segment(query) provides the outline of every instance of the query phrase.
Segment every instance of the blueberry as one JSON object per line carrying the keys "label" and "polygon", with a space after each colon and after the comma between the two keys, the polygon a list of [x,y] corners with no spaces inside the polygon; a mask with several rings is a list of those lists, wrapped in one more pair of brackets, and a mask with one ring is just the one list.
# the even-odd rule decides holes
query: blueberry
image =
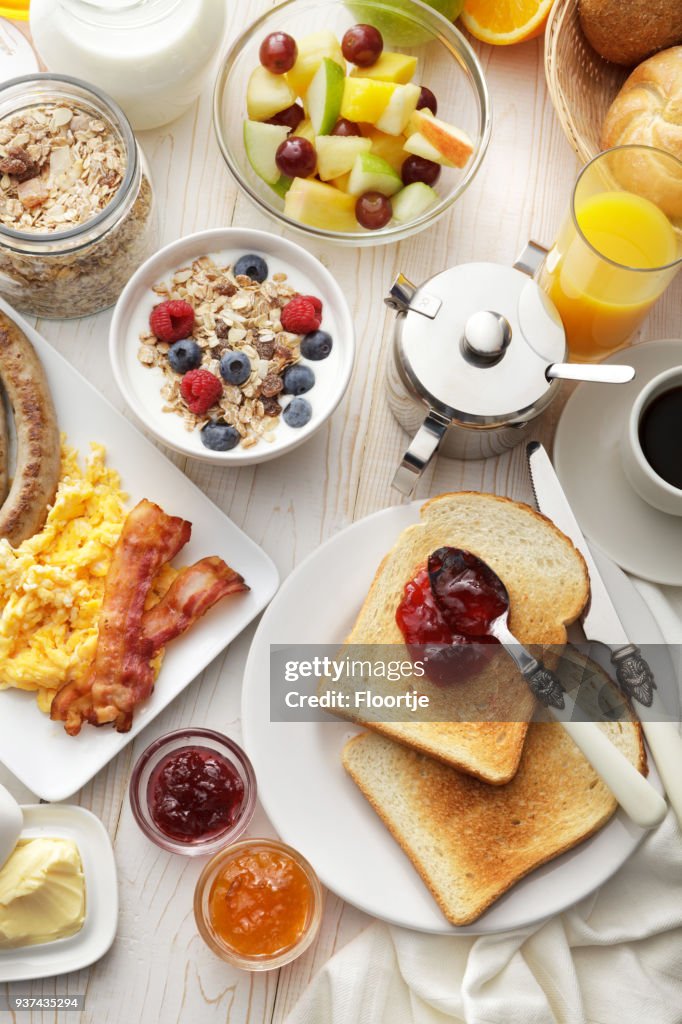
{"label": "blueberry", "polygon": [[240,441],[240,435],[236,428],[219,421],[210,421],[201,431],[201,439],[204,446],[213,451],[228,451],[236,447]]}
{"label": "blueberry", "polygon": [[312,370],[307,366],[298,364],[287,367],[284,371],[282,378],[284,386],[283,390],[285,394],[290,394],[296,396],[301,395],[311,390],[315,383],[315,376]]}
{"label": "blueberry", "polygon": [[327,358],[332,350],[333,344],[333,339],[326,331],[315,331],[309,333],[302,339],[300,349],[303,356],[308,359],[315,361],[319,361]]}
{"label": "blueberry", "polygon": [[199,345],[191,339],[186,339],[175,342],[168,351],[168,360],[171,367],[176,373],[183,374],[200,366],[202,358],[202,351]]}
{"label": "blueberry", "polygon": [[235,276],[246,276],[259,283],[263,283],[267,278],[269,274],[268,265],[262,257],[254,254],[248,254],[240,258],[234,266],[233,271]]}
{"label": "blueberry", "polygon": [[306,425],[312,417],[312,408],[309,402],[305,398],[295,397],[285,409],[283,413],[283,419],[291,428],[300,428]]}
{"label": "blueberry", "polygon": [[249,357],[243,352],[232,350],[228,350],[223,355],[220,361],[220,371],[222,376],[227,383],[239,386],[247,381],[251,373],[251,363]]}

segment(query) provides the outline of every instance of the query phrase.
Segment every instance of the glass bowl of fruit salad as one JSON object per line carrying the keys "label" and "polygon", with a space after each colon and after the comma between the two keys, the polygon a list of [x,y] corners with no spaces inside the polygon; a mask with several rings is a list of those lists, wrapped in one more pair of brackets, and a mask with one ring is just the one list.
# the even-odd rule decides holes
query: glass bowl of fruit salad
{"label": "glass bowl of fruit salad", "polygon": [[[473,179],[485,155],[491,128],[490,100],[480,63],[466,40],[445,16],[419,0],[286,0],[254,22],[234,43],[220,69],[214,95],[214,127],[225,161],[239,185],[260,208],[286,226],[319,239],[352,246],[367,246],[399,241],[431,225],[451,207]],[[458,14],[459,0],[430,0],[452,16]]]}

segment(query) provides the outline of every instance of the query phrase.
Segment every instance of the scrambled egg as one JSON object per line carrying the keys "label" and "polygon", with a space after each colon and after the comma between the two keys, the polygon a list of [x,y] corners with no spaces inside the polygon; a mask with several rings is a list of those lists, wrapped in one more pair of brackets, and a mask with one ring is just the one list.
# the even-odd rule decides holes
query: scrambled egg
{"label": "scrambled egg", "polygon": [[[112,554],[121,532],[127,513],[118,473],[106,467],[104,447],[94,444],[84,470],[79,464],[77,452],[63,442],[61,474],[57,493],[43,529],[14,549],[6,539],[0,542],[0,689],[11,687],[36,692],[39,709],[48,713],[56,690],[67,681],[79,681],[87,675],[95,654],[99,615]],[[175,576],[175,571],[166,567],[156,582],[150,604],[156,602]]]}

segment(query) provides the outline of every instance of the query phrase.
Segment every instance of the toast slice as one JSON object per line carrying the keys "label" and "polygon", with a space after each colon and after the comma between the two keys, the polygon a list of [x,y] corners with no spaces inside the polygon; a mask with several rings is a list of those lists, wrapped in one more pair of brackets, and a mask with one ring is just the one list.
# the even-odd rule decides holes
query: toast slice
{"label": "toast slice", "polygon": [[[582,556],[553,523],[527,506],[502,497],[474,492],[458,492],[434,498],[421,507],[421,523],[406,528],[382,562],[345,645],[391,645],[391,657],[403,662],[411,660],[395,617],[405,586],[433,551],[447,544],[471,551],[490,565],[505,583],[510,597],[510,627],[520,642],[531,645],[565,645],[566,626],[577,619],[589,598],[589,576]],[[376,715],[348,714],[344,716],[492,784],[505,784],[516,774],[529,721],[536,705],[527,685],[509,659],[498,657],[476,677],[475,686],[457,685],[444,689],[414,676],[407,676],[393,689],[397,694],[411,689],[430,695],[431,718],[442,717],[441,721],[375,721]],[[495,708],[496,721],[482,721],[482,706]],[[544,652],[549,666],[556,652]]]}
{"label": "toast slice", "polygon": [[[375,733],[364,732],[347,743],[342,754],[344,767],[413,863],[450,923],[461,926],[474,922],[496,900],[529,872],[587,839],[605,824],[617,808],[616,801],[559,723],[543,721],[530,724],[519,769],[513,780],[504,786],[491,786]],[[599,725],[644,775],[648,771],[640,724],[625,720]]]}

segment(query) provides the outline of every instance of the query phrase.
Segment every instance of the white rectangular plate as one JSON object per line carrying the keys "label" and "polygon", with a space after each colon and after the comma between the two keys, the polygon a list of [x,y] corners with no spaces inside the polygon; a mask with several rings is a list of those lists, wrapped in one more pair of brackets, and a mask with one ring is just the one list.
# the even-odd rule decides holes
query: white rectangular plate
{"label": "white rectangular plate", "polygon": [[68,737],[60,723],[53,723],[37,708],[34,695],[12,690],[0,690],[0,759],[31,791],[46,801],[64,800],[80,789],[143,729],[265,608],[278,588],[278,573],[271,559],[228,518],[7,304],[0,300],[0,308],[24,330],[34,346],[46,370],[60,426],[70,444],[87,456],[92,440],[106,445],[108,464],[120,473],[124,490],[129,494],[131,507],[144,497],[158,503],[167,513],[187,519],[193,523],[192,539],[179,556],[180,563],[188,565],[205,556],[217,555],[242,574],[251,589],[249,593],[229,597],[215,607],[184,636],[169,645],[152,697],[136,711],[131,731],[122,735],[107,727],[98,730],[86,725],[79,737]]}
{"label": "white rectangular plate", "polygon": [[21,838],[55,837],[72,839],[80,849],[86,888],[86,917],[80,932],[64,940],[13,950],[0,950],[0,983],[21,981],[52,976],[83,969],[102,957],[112,945],[116,933],[118,914],[117,876],[113,850],[108,834],[99,820],[90,812],[78,806],[53,806],[30,805],[22,808],[25,820]]}

